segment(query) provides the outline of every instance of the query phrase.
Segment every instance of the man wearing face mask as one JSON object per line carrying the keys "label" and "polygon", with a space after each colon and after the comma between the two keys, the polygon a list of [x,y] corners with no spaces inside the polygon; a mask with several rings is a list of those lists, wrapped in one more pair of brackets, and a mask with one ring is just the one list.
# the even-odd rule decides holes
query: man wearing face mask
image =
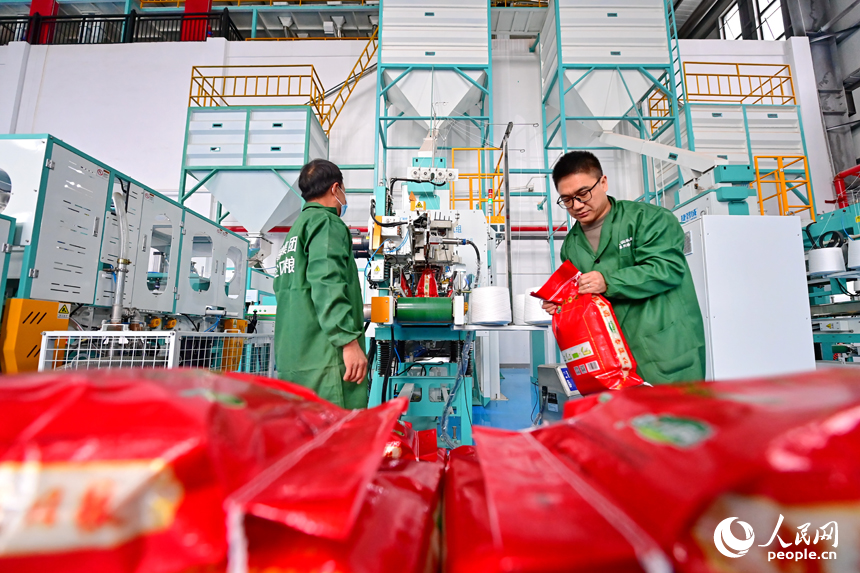
{"label": "man wearing face mask", "polygon": [[323,398],[343,407],[353,409],[367,407],[367,389],[363,384],[367,371],[365,350],[363,303],[357,267],[353,257],[351,237],[347,226],[342,219],[347,203],[342,173],[336,165],[324,159],[315,159],[303,167],[297,183],[306,202],[278,254],[274,287],[277,303],[275,343],[278,374],[283,379],[310,388]]}
{"label": "man wearing face mask", "polygon": [[[705,375],[705,345],[703,321],[689,268],[684,253],[684,234],[676,217],[668,210],[653,204],[618,200],[607,195],[608,183],[598,159],[588,151],[573,151],[562,156],[553,169],[552,177],[559,196],[558,205],[566,210],[576,222],[561,247],[561,259],[571,261],[582,273],[578,284],[580,294],[603,294],[612,304],[617,318],[637,363],[638,374],[647,382],[654,384],[702,380]],[[551,315],[559,309],[555,304],[544,302],[543,307]]]}

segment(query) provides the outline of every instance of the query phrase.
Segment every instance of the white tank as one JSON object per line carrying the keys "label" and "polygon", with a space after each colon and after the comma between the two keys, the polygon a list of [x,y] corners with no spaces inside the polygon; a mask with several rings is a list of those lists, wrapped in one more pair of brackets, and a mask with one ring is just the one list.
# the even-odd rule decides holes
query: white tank
{"label": "white tank", "polygon": [[[397,109],[388,109],[388,115],[425,116],[460,116],[467,112],[481,99],[487,78],[484,69],[461,69],[462,74],[452,70],[434,70],[428,67],[434,65],[489,66],[489,13],[487,0],[432,0],[428,2],[416,2],[412,0],[383,0],[382,5],[381,24],[381,63],[388,68],[383,72],[382,85],[388,88],[386,94]],[[445,119],[434,123],[433,128],[441,128],[445,123]],[[423,127],[430,128],[430,121],[419,120]],[[410,66],[416,66],[409,73],[402,75]]]}
{"label": "white tank", "polygon": [[[560,108],[558,79],[558,61],[564,65],[577,64],[589,66],[583,69],[566,69],[560,79],[565,93],[565,116],[581,117],[623,116],[632,108],[631,101],[639,101],[654,84],[652,77],[659,80],[670,60],[670,53],[664,0],[550,0],[547,17],[540,39],[543,93],[553,90],[546,103],[557,113]],[[585,123],[592,130],[612,131],[620,120],[600,119]],[[621,64],[641,66],[641,69],[601,69],[601,67]]]}

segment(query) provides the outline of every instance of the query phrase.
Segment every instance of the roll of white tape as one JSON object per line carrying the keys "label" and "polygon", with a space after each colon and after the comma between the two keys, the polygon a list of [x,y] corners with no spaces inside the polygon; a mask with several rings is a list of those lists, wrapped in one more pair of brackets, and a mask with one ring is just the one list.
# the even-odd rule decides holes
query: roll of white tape
{"label": "roll of white tape", "polygon": [[537,325],[549,325],[552,321],[551,316],[546,313],[542,307],[542,301],[535,297],[531,296],[530,292],[537,292],[542,286],[537,286],[526,289],[525,294],[524,319],[526,324]]}
{"label": "roll of white tape", "polygon": [[829,248],[813,249],[808,252],[809,267],[809,272],[813,275],[823,275],[840,272],[844,272],[846,268],[841,247],[831,247]]}
{"label": "roll of white tape", "polygon": [[509,324],[512,319],[509,290],[505,287],[497,286],[489,286],[473,289],[470,299],[470,315],[472,324],[493,325],[502,325]]}
{"label": "roll of white tape", "polygon": [[527,295],[523,294],[518,294],[514,297],[513,320],[513,324],[524,325],[525,323],[524,314],[524,310],[525,300]]}

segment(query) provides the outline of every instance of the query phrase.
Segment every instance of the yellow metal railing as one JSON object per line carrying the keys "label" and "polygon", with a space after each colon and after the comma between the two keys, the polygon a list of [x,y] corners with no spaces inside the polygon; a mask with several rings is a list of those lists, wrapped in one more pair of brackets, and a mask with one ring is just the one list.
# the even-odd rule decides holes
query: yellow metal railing
{"label": "yellow metal railing", "polygon": [[[467,202],[470,210],[482,209],[486,203],[487,218],[491,224],[504,223],[505,218],[503,212],[505,198],[502,197],[501,190],[504,183],[504,175],[500,168],[504,155],[501,148],[489,147],[469,147],[465,148],[452,148],[452,168],[456,168],[456,156],[458,152],[475,152],[477,156],[477,172],[469,173],[459,173],[458,180],[468,180],[468,196],[457,196],[456,182],[452,182],[450,202],[452,210],[457,208],[457,203]],[[501,152],[493,172],[484,172],[482,168],[482,153],[487,152]],[[486,186],[487,193],[483,193]]]}
{"label": "yellow metal railing", "polygon": [[492,0],[491,7],[548,7],[548,0]]}
{"label": "yellow metal railing", "polygon": [[326,36],[317,36],[313,37],[307,36],[309,37],[268,37],[246,38],[245,41],[307,41],[311,40],[316,41],[367,41],[370,36],[358,37],[348,37]]}
{"label": "yellow metal railing", "polygon": [[[671,108],[668,98],[664,92],[660,90],[656,90],[647,100],[648,106],[648,117],[667,117],[671,116]],[[664,125],[665,120],[650,120],[651,132],[654,133]]]}
{"label": "yellow metal railing", "polygon": [[[755,64],[704,62],[683,62],[686,102],[695,103],[718,103],[758,105],[795,105],[796,101],[790,65],[784,64]],[[668,117],[671,112],[668,98],[663,92],[658,90],[647,99],[649,117]],[[664,120],[650,120],[651,132],[655,132],[664,124]],[[678,94],[680,107],[684,102],[682,94]]]}
{"label": "yellow metal railing", "polygon": [[373,34],[365,46],[352,70],[338,92],[334,97],[329,104],[326,104],[327,109],[325,117],[321,121],[321,125],[327,136],[328,135],[343,108],[346,104],[355,88],[359,80],[374,60],[373,60],[377,50],[378,40],[377,41],[378,28],[376,28]]}
{"label": "yellow metal railing", "polygon": [[189,99],[189,106],[208,107],[227,106],[240,103],[254,104],[243,100],[254,98],[277,98],[284,104],[296,103],[295,99],[301,99],[301,105],[310,103],[321,123],[328,112],[324,102],[325,91],[313,65],[263,65],[259,66],[193,66]]}
{"label": "yellow metal railing", "polygon": [[[218,107],[238,104],[253,105],[268,105],[279,104],[312,106],[319,122],[327,136],[355,88],[357,82],[372,63],[378,46],[376,29],[363,50],[346,80],[331,100],[326,104],[326,93],[314,67],[310,65],[193,66],[189,98],[189,107]],[[261,103],[260,98],[279,101]]]}
{"label": "yellow metal railing", "polygon": [[[766,214],[765,203],[770,200],[777,199],[780,216],[793,215],[808,211],[813,222],[815,219],[814,207],[811,191],[809,173],[806,156],[755,156],[754,161],[756,176],[755,184],[757,188],[761,216]],[[806,204],[797,205],[789,203],[789,193],[796,197],[798,193],[802,193],[805,186]],[[776,168],[763,173],[762,162],[772,165],[776,162]],[[764,196],[764,188],[769,188],[776,191],[769,196]],[[792,172],[799,172],[802,164],[803,176],[793,175]],[[788,174],[785,169],[789,169]]]}
{"label": "yellow metal railing", "polygon": [[786,64],[751,64],[731,63],[683,62],[687,101],[693,102],[783,105],[792,105],[796,104],[790,66]]}

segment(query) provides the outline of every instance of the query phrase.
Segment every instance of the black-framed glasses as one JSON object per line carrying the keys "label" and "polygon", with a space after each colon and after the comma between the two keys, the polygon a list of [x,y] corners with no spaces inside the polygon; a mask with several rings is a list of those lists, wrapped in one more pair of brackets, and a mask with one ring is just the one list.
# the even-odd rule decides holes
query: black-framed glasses
{"label": "black-framed glasses", "polygon": [[588,189],[579,193],[574,196],[561,196],[556,202],[558,206],[568,209],[572,207],[577,201],[584,204],[591,199],[592,191],[601,180],[602,176]]}

